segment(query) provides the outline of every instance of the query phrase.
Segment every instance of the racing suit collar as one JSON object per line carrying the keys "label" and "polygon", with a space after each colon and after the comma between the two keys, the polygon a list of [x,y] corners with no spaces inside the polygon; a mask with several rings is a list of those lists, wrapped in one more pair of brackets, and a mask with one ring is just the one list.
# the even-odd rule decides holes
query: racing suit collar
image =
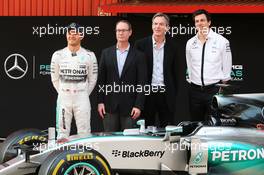
{"label": "racing suit collar", "polygon": [[66,46],[66,51],[67,55],[71,55],[75,54],[75,56],[79,55],[81,53],[82,47],[78,48],[80,49],[75,52],[69,51],[71,50],[67,47]]}

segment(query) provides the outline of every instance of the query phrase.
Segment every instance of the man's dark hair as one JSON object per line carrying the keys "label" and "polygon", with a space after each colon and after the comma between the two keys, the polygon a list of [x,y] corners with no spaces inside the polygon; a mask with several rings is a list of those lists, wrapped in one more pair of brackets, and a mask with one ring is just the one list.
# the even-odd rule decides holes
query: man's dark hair
{"label": "man's dark hair", "polygon": [[206,17],[208,22],[211,21],[211,16],[208,11],[207,11],[204,9],[199,9],[195,11],[195,13],[194,11],[192,15],[193,21],[195,21],[195,17],[199,15],[204,14]]}
{"label": "man's dark hair", "polygon": [[121,19],[123,20],[120,20],[116,22],[116,27],[119,23],[123,22],[121,23],[126,23],[128,25],[128,29],[131,30],[132,28],[132,27],[131,23],[127,20]]}

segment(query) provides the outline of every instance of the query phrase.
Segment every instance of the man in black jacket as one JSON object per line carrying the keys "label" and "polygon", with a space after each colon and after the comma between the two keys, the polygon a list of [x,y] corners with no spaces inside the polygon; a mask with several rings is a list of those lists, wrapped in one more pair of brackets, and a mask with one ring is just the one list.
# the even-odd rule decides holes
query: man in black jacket
{"label": "man in black jacket", "polygon": [[146,121],[146,125],[155,125],[155,117],[157,113],[158,115],[159,125],[162,127],[173,123],[174,111],[175,108],[177,80],[178,68],[178,58],[176,48],[172,42],[169,37],[165,37],[166,33],[169,29],[169,18],[166,14],[158,13],[153,16],[152,21],[152,25],[153,35],[140,40],[135,42],[135,48],[145,53],[146,58],[147,62],[147,71],[148,84],[152,86],[152,91],[150,95],[146,97],[146,101],[144,110],[143,115]]}
{"label": "man in black jacket", "polygon": [[116,23],[116,34],[117,44],[103,50],[99,66],[98,80],[99,90],[99,98],[98,111],[103,121],[104,128],[106,132],[122,130],[126,128],[132,128],[136,120],[140,115],[144,105],[144,101],[145,97],[142,88],[146,83],[146,66],[144,54],[135,49],[130,45],[128,40],[132,33],[131,25],[127,20],[122,20]]}

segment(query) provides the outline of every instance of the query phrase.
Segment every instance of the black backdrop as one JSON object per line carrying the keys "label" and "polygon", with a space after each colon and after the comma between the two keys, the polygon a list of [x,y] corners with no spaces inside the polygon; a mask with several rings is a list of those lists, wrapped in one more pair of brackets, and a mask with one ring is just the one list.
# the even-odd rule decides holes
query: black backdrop
{"label": "black backdrop", "polygon": [[[1,34],[0,51],[0,83],[1,102],[0,111],[0,137],[4,137],[16,130],[24,128],[36,128],[45,129],[51,126],[55,126],[56,93],[50,82],[49,67],[51,56],[53,52],[66,46],[65,34],[59,34],[58,27],[66,25],[73,21],[78,23],[87,28],[85,37],[81,45],[95,52],[98,60],[102,49],[110,46],[115,43],[115,22],[120,18],[116,17],[1,17],[1,25],[0,30]],[[245,93],[264,92],[264,83],[261,77],[264,61],[263,54],[264,42],[263,26],[264,28],[263,14],[214,14],[212,17],[212,23],[220,33],[230,40],[233,58],[233,70],[232,75],[233,79],[232,83],[241,86],[239,93]],[[169,17],[171,17],[171,28],[174,30],[173,39],[180,44],[180,56],[182,73],[179,94],[177,100],[175,119],[175,124],[179,121],[189,119],[186,83],[184,79],[185,73],[185,45],[187,40],[195,34],[188,31],[193,25],[190,14],[174,14]],[[130,41],[132,43],[137,39],[151,34],[151,15],[135,14],[128,14],[127,19],[133,24],[133,35]],[[96,89],[91,96],[92,108],[92,131],[102,131],[102,125],[96,111]],[[7,73],[14,77],[20,76],[21,72],[17,70],[7,72],[14,64],[15,57],[10,55],[18,53],[18,64],[22,69],[26,69],[26,63],[19,56],[24,56],[28,64],[28,69],[24,77],[17,79],[10,78]],[[44,32],[46,27],[46,34],[40,34],[40,31]]]}

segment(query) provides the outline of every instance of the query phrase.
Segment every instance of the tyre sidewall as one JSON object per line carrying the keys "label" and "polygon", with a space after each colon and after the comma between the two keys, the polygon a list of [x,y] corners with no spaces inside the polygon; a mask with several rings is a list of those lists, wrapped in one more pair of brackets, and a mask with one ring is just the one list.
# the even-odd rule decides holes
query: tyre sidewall
{"label": "tyre sidewall", "polygon": [[99,173],[99,175],[103,174],[106,175],[111,175],[111,171],[107,162],[104,158],[102,158],[104,157],[94,150],[87,150],[83,151],[79,150],[66,150],[68,151],[62,150],[57,150],[48,156],[48,157],[43,163],[40,168],[39,175],[52,175],[56,174],[57,175],[64,175],[64,174],[69,168],[73,166],[77,166],[79,164],[85,164],[91,168]]}

